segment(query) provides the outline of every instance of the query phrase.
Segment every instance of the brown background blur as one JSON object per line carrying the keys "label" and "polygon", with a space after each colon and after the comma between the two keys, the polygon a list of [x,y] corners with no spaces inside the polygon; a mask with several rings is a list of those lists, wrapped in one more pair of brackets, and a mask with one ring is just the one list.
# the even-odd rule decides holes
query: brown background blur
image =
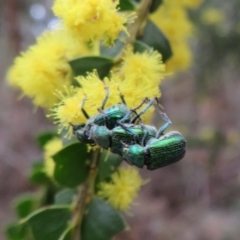
{"label": "brown background blur", "polygon": [[[194,56],[193,63],[189,70],[178,74],[162,84],[162,104],[173,123],[170,130],[178,130],[187,138],[188,146],[185,158],[179,163],[152,172],[141,170],[143,177],[152,179],[150,183],[144,186],[139,196],[127,217],[131,230],[120,234],[116,239],[139,240],[240,240],[240,234],[240,118],[240,25],[239,14],[240,4],[238,0],[227,2],[210,0],[203,3],[199,10],[189,13],[190,18],[194,21],[196,26],[194,37],[190,41]],[[7,69],[12,63],[14,56],[29,45],[34,43],[34,39],[50,24],[54,22],[51,11],[52,2],[48,0],[0,0],[0,112],[0,222],[1,228],[8,222],[14,220],[14,215],[11,209],[11,201],[22,192],[34,191],[34,187],[27,182],[27,176],[33,161],[41,159],[42,155],[35,141],[35,137],[38,132],[53,128],[52,124],[45,118],[44,112],[40,109],[35,110],[30,101],[25,98],[17,100],[21,97],[20,93],[8,87],[5,80],[5,76]],[[225,16],[225,22],[220,26],[205,25],[200,21],[201,12],[209,7],[213,7],[220,10]],[[156,116],[154,122],[158,128],[163,122]],[[2,233],[0,240],[5,239]]]}

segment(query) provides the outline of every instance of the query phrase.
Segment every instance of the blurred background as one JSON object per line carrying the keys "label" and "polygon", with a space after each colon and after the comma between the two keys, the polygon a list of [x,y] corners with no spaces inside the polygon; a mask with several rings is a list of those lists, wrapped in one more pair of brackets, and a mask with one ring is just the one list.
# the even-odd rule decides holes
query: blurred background
{"label": "blurred background", "polygon": [[[198,9],[187,12],[194,25],[193,35],[189,42],[193,55],[192,65],[189,69],[172,75],[161,85],[162,95],[161,102],[173,123],[169,130],[178,130],[186,137],[188,144],[186,156],[181,162],[152,172],[141,170],[142,177],[151,179],[150,183],[144,186],[127,217],[131,230],[122,233],[115,239],[136,240],[177,240],[240,240],[240,234],[240,98],[240,17],[239,13],[240,2],[236,0],[229,2],[213,0],[205,0]],[[35,109],[29,99],[22,97],[20,93],[7,86],[5,75],[15,56],[34,42],[36,37],[56,21],[51,12],[52,0],[0,0],[0,74],[1,78],[0,87],[0,134],[1,138],[0,147],[0,224],[2,229],[6,223],[15,219],[10,203],[19,193],[34,191],[35,187],[28,183],[27,177],[33,162],[42,158],[42,154],[35,140],[37,133],[55,127],[46,118],[44,112],[40,109]],[[162,124],[162,120],[156,115],[153,123],[158,127]],[[0,234],[0,240],[5,239],[4,234]]]}

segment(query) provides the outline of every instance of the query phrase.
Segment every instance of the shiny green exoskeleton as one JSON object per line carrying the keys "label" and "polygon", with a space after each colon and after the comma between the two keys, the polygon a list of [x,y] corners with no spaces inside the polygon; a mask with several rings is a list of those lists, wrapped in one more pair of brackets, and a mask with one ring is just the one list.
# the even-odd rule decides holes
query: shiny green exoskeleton
{"label": "shiny green exoskeleton", "polygon": [[[108,108],[104,110],[104,107],[109,97],[109,90],[106,86],[106,95],[101,106],[98,110],[99,110],[99,114],[96,115],[90,118],[85,109],[84,110],[84,105],[86,98],[82,101],[81,110],[84,115],[88,120],[86,124],[72,125],[74,134],[76,135],[79,141],[85,143],[93,144],[95,143],[90,136],[91,128],[96,125],[99,126],[106,126],[107,129],[112,129],[119,125],[126,123],[135,123],[140,117],[142,115],[155,103],[155,99],[150,100],[144,99],[140,105],[133,109],[128,108],[124,99],[123,95],[120,94],[120,99],[121,97],[122,102],[121,104],[117,104]],[[145,102],[149,101],[146,106],[143,110],[138,113],[136,112]],[[132,115],[135,114],[135,116]]]}
{"label": "shiny green exoskeleton", "polygon": [[142,144],[134,143],[136,144],[128,144],[123,141],[122,157],[130,164],[142,168],[145,164],[149,170],[154,170],[168,165],[176,162],[180,160],[184,157],[186,149],[186,141],[180,133],[175,131],[172,131],[166,134],[164,132],[171,122],[167,115],[159,110],[162,117],[166,122],[160,129],[156,135],[157,136],[147,139],[149,134],[147,128],[143,125],[145,129],[146,134],[143,139]]}
{"label": "shiny green exoskeleton", "polygon": [[182,135],[178,132],[173,131],[164,135],[159,138],[150,138],[144,147],[139,144],[130,145],[128,146],[124,144],[123,152],[122,156],[127,162],[140,168],[146,165],[148,170],[154,170],[168,165],[176,162],[180,160],[184,157],[185,153],[186,146],[186,142]]}
{"label": "shiny green exoskeleton", "polygon": [[[147,141],[152,138],[156,136],[157,132],[156,128],[152,126],[145,125],[144,128],[140,125],[128,124],[124,124],[124,126],[118,126],[111,130],[109,129],[105,126],[100,126],[94,125],[91,129],[90,134],[90,138],[94,140],[95,143],[104,149],[110,149],[110,151],[121,156],[122,156],[122,142],[127,143],[125,144],[142,143],[143,141]],[[146,135],[146,130],[148,134]]]}

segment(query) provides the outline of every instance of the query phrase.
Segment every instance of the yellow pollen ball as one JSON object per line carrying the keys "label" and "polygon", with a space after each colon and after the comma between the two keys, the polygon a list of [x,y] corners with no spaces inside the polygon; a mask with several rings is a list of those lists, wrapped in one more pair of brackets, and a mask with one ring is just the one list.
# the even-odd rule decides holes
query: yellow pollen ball
{"label": "yellow pollen ball", "polygon": [[121,168],[116,172],[112,174],[110,182],[104,182],[100,183],[98,195],[103,198],[107,200],[108,203],[117,209],[118,209],[123,211],[128,209],[139,191],[142,185],[146,183],[141,177],[136,169],[129,167],[127,168]]}

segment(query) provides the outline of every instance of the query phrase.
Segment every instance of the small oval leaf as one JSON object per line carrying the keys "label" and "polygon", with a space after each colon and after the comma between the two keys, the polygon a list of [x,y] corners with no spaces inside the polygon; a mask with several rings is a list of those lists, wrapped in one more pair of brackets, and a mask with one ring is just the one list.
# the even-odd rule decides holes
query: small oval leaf
{"label": "small oval leaf", "polygon": [[30,214],[33,210],[35,210],[38,204],[36,197],[30,194],[25,194],[18,197],[18,198],[14,200],[14,203],[17,214],[19,218],[23,218]]}
{"label": "small oval leaf", "polygon": [[25,221],[27,222],[31,229],[35,240],[59,240],[59,238],[65,230],[67,227],[68,221],[70,220],[71,214],[70,207],[68,206],[52,206],[50,207],[41,209],[31,214]]}
{"label": "small oval leaf", "polygon": [[60,184],[70,188],[73,188],[85,181],[88,175],[89,169],[87,162],[91,155],[92,154],[88,152],[86,144],[79,143],[76,143],[69,145],[64,148],[54,155],[53,158],[56,164],[54,172],[54,179]]}
{"label": "small oval leaf", "polygon": [[152,1],[149,11],[151,13],[155,12],[160,6],[163,2],[163,0],[152,0]]}
{"label": "small oval leaf", "polygon": [[66,229],[65,230],[60,237],[59,240],[72,240],[73,232],[73,226],[70,226]]}
{"label": "small oval leaf", "polygon": [[46,172],[44,168],[44,164],[43,161],[40,161],[33,164],[31,172],[29,178],[32,183],[43,185],[47,185],[48,186],[52,184],[50,179],[49,178],[46,174]]}
{"label": "small oval leaf", "polygon": [[133,47],[134,48],[134,52],[138,52],[142,53],[146,51],[150,51],[151,49],[147,44],[139,40],[138,40],[134,42]]}
{"label": "small oval leaf", "polygon": [[73,200],[73,198],[77,193],[78,192],[74,189],[65,189],[61,191],[56,194],[55,199],[55,204],[71,204]]}
{"label": "small oval leaf", "polygon": [[125,32],[121,32],[119,35],[119,36],[112,47],[109,47],[102,44],[100,46],[100,52],[101,56],[103,56],[113,58],[117,56],[121,51],[124,48],[125,44],[126,43],[124,43],[127,37],[127,34]]}
{"label": "small oval leaf", "polygon": [[39,146],[42,148],[44,147],[46,143],[55,137],[59,137],[59,135],[55,132],[42,132],[44,133],[40,133],[37,137],[37,141]]}
{"label": "small oval leaf", "polygon": [[114,154],[108,151],[104,150],[101,154],[101,155],[98,166],[98,170],[97,181],[101,181],[105,180],[110,177],[112,173],[116,171],[118,166],[121,164],[122,160],[122,158],[116,154]]}
{"label": "small oval leaf", "polygon": [[120,0],[118,7],[120,8],[120,11],[131,11],[135,9],[134,5],[133,4],[130,0]]}
{"label": "small oval leaf", "polygon": [[165,62],[172,56],[172,52],[170,44],[167,38],[164,34],[152,21],[148,20],[143,30],[143,35],[142,35],[137,39],[143,42],[149,46],[152,47],[160,53],[162,54],[163,61]]}
{"label": "small oval leaf", "polygon": [[100,78],[102,79],[109,74],[109,72],[114,63],[113,64],[113,60],[109,58],[98,56],[93,56],[89,57],[83,57],[76,59],[70,61],[69,63],[72,69],[75,76],[79,76],[80,75],[82,76],[86,76],[88,72],[92,72],[95,68],[96,69]]}
{"label": "small oval leaf", "polygon": [[84,216],[81,231],[82,236],[81,240],[111,240],[113,236],[120,232],[126,228],[126,224],[122,216],[119,211],[118,211],[111,206],[109,205],[103,200],[99,198],[95,197],[89,205],[87,210],[87,214]]}
{"label": "small oval leaf", "polygon": [[5,230],[6,234],[8,240],[29,240],[31,239],[27,236],[28,234],[28,230],[29,232],[28,226],[25,225],[27,224],[12,223],[8,225]]}

